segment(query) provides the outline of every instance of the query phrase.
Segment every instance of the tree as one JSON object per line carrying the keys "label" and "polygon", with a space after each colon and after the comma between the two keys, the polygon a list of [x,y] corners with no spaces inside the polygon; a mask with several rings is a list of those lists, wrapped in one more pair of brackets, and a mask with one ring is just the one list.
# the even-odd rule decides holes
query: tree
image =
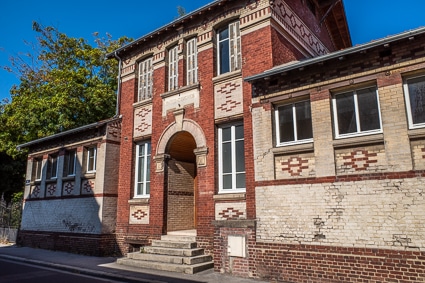
{"label": "tree", "polygon": [[[94,36],[97,47],[91,46],[84,38],[72,38],[52,27],[33,22],[33,29],[37,34],[35,43],[27,43],[32,52],[10,58],[11,65],[2,68],[14,73],[19,77],[20,83],[12,87],[11,94],[11,103],[0,102],[0,152],[15,160],[21,160],[26,156],[26,152],[20,152],[16,149],[17,145],[114,116],[115,110],[118,66],[114,60],[105,60],[105,55],[113,51],[129,41],[129,38],[123,37],[117,40],[112,40],[110,34],[105,38],[100,38],[96,32]],[[7,159],[1,156],[0,165]],[[0,194],[4,189],[0,182]],[[20,171],[22,177],[24,172]]]}
{"label": "tree", "polygon": [[178,18],[182,17],[187,14],[185,8],[181,6],[177,6],[177,11],[178,15],[177,19]]}

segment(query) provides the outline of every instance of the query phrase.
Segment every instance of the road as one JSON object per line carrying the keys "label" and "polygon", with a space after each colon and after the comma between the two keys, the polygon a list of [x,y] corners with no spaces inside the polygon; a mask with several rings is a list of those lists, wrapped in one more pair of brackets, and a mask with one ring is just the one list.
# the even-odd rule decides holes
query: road
{"label": "road", "polygon": [[64,283],[103,283],[107,282],[116,283],[121,283],[126,281],[117,281],[73,273],[50,268],[34,266],[30,264],[0,259],[0,283]]}

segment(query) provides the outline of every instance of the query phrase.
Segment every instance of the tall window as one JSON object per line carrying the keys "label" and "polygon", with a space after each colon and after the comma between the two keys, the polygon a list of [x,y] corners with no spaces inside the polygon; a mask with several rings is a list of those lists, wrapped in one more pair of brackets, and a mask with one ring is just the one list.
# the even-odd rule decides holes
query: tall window
{"label": "tall window", "polygon": [[53,155],[49,155],[48,160],[47,173],[47,177],[48,179],[52,179],[57,178],[58,166],[58,156],[55,154],[51,154]]}
{"label": "tall window", "polygon": [[335,95],[333,99],[333,107],[335,127],[335,133],[337,138],[347,136],[370,134],[371,133],[381,132],[381,120],[379,106],[379,101],[376,87],[371,87],[348,92]]}
{"label": "tall window", "polygon": [[76,159],[76,151],[74,150],[70,150],[66,152],[64,158],[64,172],[63,176],[73,176],[75,175]]}
{"label": "tall window", "polygon": [[135,190],[134,197],[149,197],[150,193],[150,168],[151,150],[151,146],[150,142],[144,142],[136,145],[136,163],[135,186]]}
{"label": "tall window", "polygon": [[177,89],[178,85],[178,45],[169,50],[168,55],[168,89],[169,91]]}
{"label": "tall window", "polygon": [[186,58],[187,80],[187,85],[191,85],[197,83],[198,81],[198,77],[197,72],[198,68],[197,61],[197,39],[195,36],[195,38],[188,40],[186,44]]}
{"label": "tall window", "polygon": [[312,127],[311,112],[310,101],[304,101],[290,104],[277,107],[275,113],[276,125],[277,141],[277,145],[282,145],[298,143],[308,142],[312,141]]}
{"label": "tall window", "polygon": [[138,101],[140,101],[151,98],[152,96],[153,75],[153,71],[152,58],[149,58],[145,60],[140,62],[138,68],[139,66],[138,85]]}
{"label": "tall window", "polygon": [[33,160],[33,171],[32,176],[33,174],[33,180],[36,181],[40,181],[42,178],[42,158],[37,158]]}
{"label": "tall window", "polygon": [[409,124],[409,128],[414,128],[425,127],[425,75],[420,77],[412,78],[406,80],[404,86],[407,109]]}
{"label": "tall window", "polygon": [[87,153],[86,160],[87,158],[86,168],[86,172],[91,173],[96,171],[96,164],[97,152],[97,148],[95,147],[89,147],[91,148],[87,148],[86,153]]}
{"label": "tall window", "polygon": [[232,192],[244,192],[246,187],[245,178],[245,163],[244,140],[244,130],[242,124],[227,126],[218,128],[219,150],[219,190],[221,193]]}
{"label": "tall window", "polygon": [[223,74],[229,72],[235,71],[241,69],[241,43],[239,26],[239,22],[238,21],[231,23],[223,29],[218,30],[217,34],[218,62],[218,74]]}

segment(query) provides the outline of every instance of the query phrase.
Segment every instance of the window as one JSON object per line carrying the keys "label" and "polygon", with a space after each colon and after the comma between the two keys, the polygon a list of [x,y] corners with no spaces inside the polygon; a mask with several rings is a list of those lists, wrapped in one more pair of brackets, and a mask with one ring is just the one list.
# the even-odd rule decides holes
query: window
{"label": "window", "polygon": [[89,147],[91,148],[87,148],[87,159],[86,172],[95,172],[96,170],[96,160],[97,148],[95,147]]}
{"label": "window", "polygon": [[381,122],[379,106],[379,101],[377,91],[375,87],[370,87],[353,91],[335,95],[333,99],[333,107],[336,138],[346,137],[344,136],[362,135],[379,132],[381,132]]}
{"label": "window", "polygon": [[178,88],[178,46],[174,46],[176,47],[171,48],[168,53],[168,89],[169,91],[174,90]]}
{"label": "window", "polygon": [[49,179],[53,179],[57,178],[58,166],[58,157],[55,153],[54,155],[49,155],[48,159],[47,172],[47,178]]}
{"label": "window", "polygon": [[193,38],[193,39],[188,40],[186,46],[186,59],[187,79],[187,85],[191,85],[196,83],[198,82],[197,71],[198,68],[197,63],[197,38]]}
{"label": "window", "polygon": [[75,175],[76,157],[76,151],[74,150],[68,150],[70,151],[66,151],[64,158],[64,172],[63,176],[65,177],[69,176],[73,176]]}
{"label": "window", "polygon": [[408,117],[409,124],[409,128],[414,128],[425,127],[425,76],[420,77],[412,78],[406,80],[404,86]]}
{"label": "window", "polygon": [[244,143],[244,133],[243,124],[235,125],[218,128],[219,150],[219,191],[222,193],[231,192],[245,191],[245,166]]}
{"label": "window", "polygon": [[145,143],[140,143],[136,145],[136,163],[135,186],[135,190],[134,197],[149,197],[150,193],[150,168],[151,150],[151,146],[150,142],[143,142]]}
{"label": "window", "polygon": [[40,181],[42,178],[42,158],[37,158],[33,160],[33,171],[32,176],[33,174],[33,180],[38,181]]}
{"label": "window", "polygon": [[313,137],[312,132],[312,127],[311,112],[310,101],[302,101],[277,107],[275,111],[276,127],[277,141],[277,145],[285,145],[289,144],[311,142]]}
{"label": "window", "polygon": [[239,25],[238,21],[229,24],[226,28],[222,29],[217,32],[218,61],[218,74],[223,74],[229,72],[235,71],[241,69],[241,43]]}
{"label": "window", "polygon": [[138,101],[140,101],[151,98],[152,96],[153,73],[153,71],[152,58],[149,58],[139,63],[138,87]]}

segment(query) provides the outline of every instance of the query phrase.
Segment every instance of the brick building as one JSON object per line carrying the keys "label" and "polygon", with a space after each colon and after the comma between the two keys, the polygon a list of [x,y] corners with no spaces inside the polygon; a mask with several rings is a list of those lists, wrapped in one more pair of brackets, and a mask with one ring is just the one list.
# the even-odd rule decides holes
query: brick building
{"label": "brick building", "polygon": [[239,276],[293,282],[414,282],[424,280],[425,238],[423,185],[425,173],[425,90],[425,28],[352,47],[342,1],[312,0],[241,0],[235,1],[217,0],[156,30],[109,54],[120,64],[118,100],[121,129],[118,171],[115,175],[117,192],[115,238],[119,253],[130,256],[138,246],[152,245],[167,235],[191,235],[206,253],[212,255],[215,270]]}
{"label": "brick building", "polygon": [[119,118],[112,118],[30,142],[19,146],[29,150],[21,227],[18,236],[17,243],[25,246],[101,256],[116,253],[115,231],[117,198],[117,164],[119,160],[119,148],[121,123]]}

